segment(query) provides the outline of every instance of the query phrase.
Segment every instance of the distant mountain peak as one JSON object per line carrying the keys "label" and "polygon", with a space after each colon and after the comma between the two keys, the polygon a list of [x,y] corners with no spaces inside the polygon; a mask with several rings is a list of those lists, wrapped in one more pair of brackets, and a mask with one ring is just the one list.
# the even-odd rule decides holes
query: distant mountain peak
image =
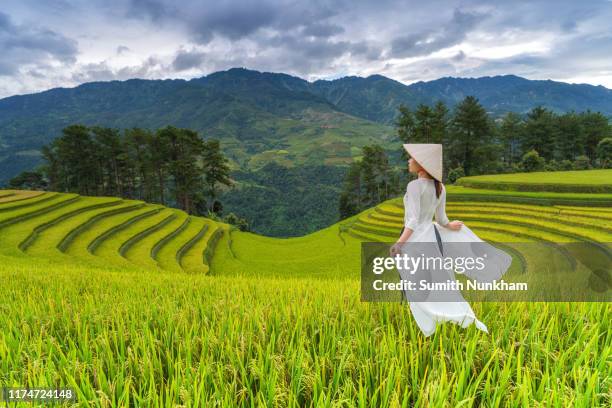
{"label": "distant mountain peak", "polygon": [[[433,105],[440,100],[452,109],[468,95],[475,96],[487,111],[497,119],[509,111],[524,114],[537,106],[544,106],[558,113],[589,110],[612,116],[612,90],[599,86],[566,83],[549,80],[531,80],[512,74],[467,78],[447,76],[429,81],[419,81],[408,85],[380,74],[374,74],[364,77],[353,75],[327,80],[322,79],[312,82],[286,73],[264,72],[244,67],[233,67],[190,80],[178,79],[138,79],[88,82],[72,88],[56,88],[29,95],[17,95],[0,99],[0,182],[39,163],[38,156],[31,153],[61,133],[61,128],[74,123],[122,128],[133,127],[157,128],[170,124],[194,129],[209,137],[215,137],[234,145],[248,145],[248,155],[277,150],[286,144],[287,135],[305,135],[315,139],[339,123],[351,123],[354,128],[344,128],[347,146],[353,146],[355,139],[367,135],[374,139],[391,130],[401,104],[414,110],[419,104]],[[343,157],[350,157],[350,150],[346,150]],[[321,152],[313,150],[315,158]],[[236,157],[244,157],[242,150]]]}

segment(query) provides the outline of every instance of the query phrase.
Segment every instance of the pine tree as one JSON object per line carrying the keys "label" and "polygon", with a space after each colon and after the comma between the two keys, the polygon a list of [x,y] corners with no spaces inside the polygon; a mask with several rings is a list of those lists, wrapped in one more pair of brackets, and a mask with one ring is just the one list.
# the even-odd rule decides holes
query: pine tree
{"label": "pine tree", "polygon": [[349,167],[344,179],[343,187],[339,201],[339,210],[340,218],[343,219],[359,213],[363,206],[363,185],[361,161],[353,161]]}
{"label": "pine tree", "polygon": [[584,136],[584,130],[580,118],[575,112],[571,111],[557,117],[555,122],[556,126],[555,139],[555,151],[554,158],[557,160],[564,160],[566,159],[574,161],[576,157],[585,153]]}
{"label": "pine tree", "polygon": [[428,106],[423,104],[419,104],[414,114],[415,118],[415,137],[413,143],[433,143],[433,129],[434,115],[432,109]]}
{"label": "pine tree", "polygon": [[438,101],[434,107],[432,111],[432,139],[431,143],[446,144],[448,141],[448,131],[449,111],[446,105],[442,101]]}
{"label": "pine tree", "polygon": [[[398,107],[399,113],[395,121],[395,126],[397,130],[398,136],[402,144],[411,143],[415,138],[415,121],[414,116],[410,109],[402,104]],[[408,160],[408,155],[404,148],[400,146],[401,154],[401,158],[404,160]]]}
{"label": "pine tree", "polygon": [[82,125],[72,125],[63,129],[61,138],[57,139],[55,145],[58,160],[61,165],[61,169],[62,177],[65,183],[64,188],[68,191],[75,192],[85,195],[98,195],[99,191],[98,187],[100,180],[97,160],[96,149],[88,128]]}
{"label": "pine tree", "polygon": [[98,169],[101,179],[100,187],[104,195],[113,196],[123,196],[123,192],[122,177],[125,164],[124,162],[123,149],[120,134],[118,129],[114,129],[96,126],[91,129],[93,136],[93,141],[96,145],[95,154],[98,164]]}
{"label": "pine tree", "polygon": [[42,171],[46,176],[48,185],[47,188],[52,191],[64,191],[64,184],[61,175],[61,165],[57,156],[57,154],[54,148],[54,143],[42,146],[41,150],[41,154],[44,161],[43,165],[41,167]]}
{"label": "pine tree", "polygon": [[131,191],[138,190],[138,199],[148,201],[153,201],[152,191],[153,187],[152,183],[154,176],[154,167],[151,158],[151,153],[149,150],[150,142],[153,135],[149,130],[138,128],[124,129],[124,147],[127,159],[126,160],[130,167],[128,169],[130,180],[129,182]]}
{"label": "pine tree", "polygon": [[162,205],[166,205],[165,192],[165,187],[167,174],[169,149],[167,138],[160,136],[161,130],[158,130],[148,141],[148,149],[150,153],[150,159],[154,169],[155,176],[157,180],[156,185],[158,192],[159,201]]}
{"label": "pine tree", "polygon": [[553,112],[541,106],[537,106],[528,113],[525,123],[525,131],[523,135],[522,146],[524,152],[536,150],[542,158],[549,160],[553,159],[554,147],[554,143],[557,139],[555,121],[555,117]]}
{"label": "pine tree", "polygon": [[508,112],[503,118],[500,130],[500,137],[503,148],[504,155],[503,156],[504,162],[509,166],[518,161],[520,161],[520,141],[523,130],[522,125],[522,121],[519,115],[513,112]]}
{"label": "pine tree", "polygon": [[589,110],[580,114],[580,117],[584,134],[584,145],[585,153],[592,162],[597,156],[597,146],[600,141],[607,137],[612,137],[612,125],[609,124],[608,118],[599,112],[592,112]]}
{"label": "pine tree", "polygon": [[211,206],[209,211],[212,211],[216,199],[218,195],[217,185],[221,184],[222,185],[230,186],[233,184],[230,178],[230,169],[227,160],[222,153],[220,148],[220,144],[218,140],[212,139],[205,142],[202,155],[203,165],[204,180],[207,187],[207,192],[210,197]]}
{"label": "pine tree", "polygon": [[173,178],[175,199],[177,206],[188,213],[192,212],[192,203],[195,191],[202,189],[201,176],[203,171],[197,162],[204,150],[204,144],[202,140],[195,131],[168,126],[159,131],[160,138],[164,139],[164,144],[167,148],[167,162],[169,175]]}
{"label": "pine tree", "polygon": [[391,176],[391,170],[388,158],[382,147],[377,145],[362,147],[363,157],[361,164],[361,168],[363,177],[366,196],[366,201],[369,206],[375,205],[388,198],[393,191]]}
{"label": "pine tree", "polygon": [[478,158],[475,154],[475,150],[487,142],[490,137],[491,130],[489,119],[485,110],[474,96],[467,96],[455,109],[455,113],[451,123],[451,129],[452,137],[451,142],[447,151],[455,164],[453,167],[462,166],[466,175],[471,175],[473,170],[476,166]]}

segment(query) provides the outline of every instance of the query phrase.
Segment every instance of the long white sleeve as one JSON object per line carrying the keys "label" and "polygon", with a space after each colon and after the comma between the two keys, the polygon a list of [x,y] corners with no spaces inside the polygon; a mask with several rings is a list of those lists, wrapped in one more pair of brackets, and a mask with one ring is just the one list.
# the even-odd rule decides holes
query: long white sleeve
{"label": "long white sleeve", "polygon": [[420,190],[418,182],[411,182],[408,183],[406,192],[404,196],[404,220],[405,228],[408,228],[414,231],[419,222],[420,204]]}
{"label": "long white sleeve", "polygon": [[446,189],[447,188],[443,187],[440,197],[440,201],[436,208],[435,213],[435,220],[439,225],[444,226],[448,224],[449,220],[447,216],[445,211],[446,199]]}

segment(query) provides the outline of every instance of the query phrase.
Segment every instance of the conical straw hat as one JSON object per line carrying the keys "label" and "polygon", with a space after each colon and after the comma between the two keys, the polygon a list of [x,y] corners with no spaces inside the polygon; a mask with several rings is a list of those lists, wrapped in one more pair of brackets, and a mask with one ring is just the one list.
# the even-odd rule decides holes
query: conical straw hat
{"label": "conical straw hat", "polygon": [[431,176],[439,181],[442,181],[443,166],[442,155],[443,150],[442,148],[442,144],[403,144],[404,149],[408,152],[410,156],[420,164]]}

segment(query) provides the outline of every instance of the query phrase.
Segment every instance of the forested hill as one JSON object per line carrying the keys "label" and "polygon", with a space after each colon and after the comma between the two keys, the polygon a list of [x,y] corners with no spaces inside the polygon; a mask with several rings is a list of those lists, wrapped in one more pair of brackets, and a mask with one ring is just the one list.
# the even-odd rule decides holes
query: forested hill
{"label": "forested hill", "polygon": [[441,100],[451,108],[462,101],[467,95],[475,96],[491,115],[499,117],[510,111],[523,115],[540,104],[556,113],[564,113],[573,110],[578,112],[587,110],[598,111],[608,116],[612,116],[612,90],[604,87],[585,84],[572,84],[547,80],[530,80],[514,75],[490,76],[475,78],[465,78],[445,77],[427,82],[419,81],[408,86],[380,75],[373,75],[366,78],[354,77],[347,77],[331,81],[316,81],[312,85],[316,93],[324,96],[342,110],[356,116],[382,123],[392,124],[397,112],[397,107],[401,102],[413,108],[420,103],[430,106]]}
{"label": "forested hill", "polygon": [[403,103],[413,108],[419,103],[432,104],[441,99],[451,108],[467,95],[474,95],[492,115],[497,116],[509,111],[524,113],[537,105],[543,105],[556,112],[592,110],[612,115],[612,91],[601,86],[579,85],[548,81],[534,81],[511,75],[476,78],[446,78],[406,85],[380,75],[374,75],[364,78],[351,76],[330,81],[324,80],[309,82],[297,77],[279,73],[268,73],[239,68],[234,68],[191,80],[132,80],[87,83],[74,88],[58,88],[35,94],[8,97],[0,100],[0,185],[21,170],[29,169],[39,163],[38,149],[60,134],[62,128],[74,123],[124,128],[129,127],[158,128],[167,125],[186,127],[199,131],[204,137],[214,137],[219,139],[234,168],[252,169],[260,167],[268,161],[285,162],[295,165],[346,164],[351,161],[352,150],[374,141],[384,145],[394,141],[392,124],[399,104]]}

